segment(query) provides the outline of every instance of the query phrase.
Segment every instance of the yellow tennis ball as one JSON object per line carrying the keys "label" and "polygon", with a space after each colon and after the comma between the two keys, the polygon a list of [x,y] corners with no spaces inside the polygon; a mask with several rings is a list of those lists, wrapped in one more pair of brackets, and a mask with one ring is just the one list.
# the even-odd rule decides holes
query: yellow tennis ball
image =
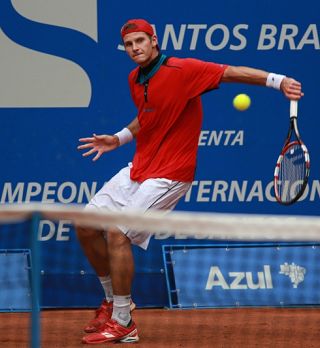
{"label": "yellow tennis ball", "polygon": [[246,94],[238,94],[233,100],[233,106],[239,111],[244,111],[248,109],[250,107],[251,101],[250,97]]}

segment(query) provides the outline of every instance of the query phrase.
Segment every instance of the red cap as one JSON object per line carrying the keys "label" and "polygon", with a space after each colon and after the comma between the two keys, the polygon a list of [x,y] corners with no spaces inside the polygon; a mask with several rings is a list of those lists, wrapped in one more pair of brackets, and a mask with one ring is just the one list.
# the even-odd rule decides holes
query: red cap
{"label": "red cap", "polygon": [[125,35],[130,33],[137,32],[144,32],[152,36],[154,35],[154,31],[152,27],[146,20],[142,19],[131,19],[126,22],[121,29],[121,35],[122,39],[123,39]]}

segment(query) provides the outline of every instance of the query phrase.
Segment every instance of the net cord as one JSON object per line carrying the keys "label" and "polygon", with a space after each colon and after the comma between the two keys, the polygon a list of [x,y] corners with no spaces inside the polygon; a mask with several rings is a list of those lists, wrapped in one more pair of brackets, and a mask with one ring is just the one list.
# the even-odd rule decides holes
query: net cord
{"label": "net cord", "polygon": [[217,240],[244,241],[320,241],[320,216],[282,215],[242,214],[218,213],[205,213],[180,211],[168,212],[156,210],[150,210],[146,212],[136,211],[111,212],[104,209],[92,211],[84,210],[84,205],[76,204],[46,204],[34,202],[36,203],[4,204],[0,206],[0,223],[10,223],[22,221],[29,219],[36,213],[41,213],[42,218],[54,221],[69,220],[73,225],[100,229],[120,225],[128,226],[134,230],[148,231],[157,235],[165,234],[184,236],[192,238],[207,238]]}

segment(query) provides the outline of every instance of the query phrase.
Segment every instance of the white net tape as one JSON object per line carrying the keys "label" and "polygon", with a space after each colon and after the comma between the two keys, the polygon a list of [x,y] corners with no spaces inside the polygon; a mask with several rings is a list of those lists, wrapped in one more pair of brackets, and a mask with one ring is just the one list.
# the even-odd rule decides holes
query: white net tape
{"label": "white net tape", "polygon": [[164,212],[154,210],[143,213],[138,211],[112,212],[102,209],[98,211],[83,211],[84,205],[73,205],[31,203],[27,204],[20,204],[0,205],[0,223],[10,223],[28,219],[35,213],[40,213],[41,217],[52,221],[69,220],[75,225],[97,228],[120,225],[128,226],[132,229],[148,231],[155,234],[168,233],[174,235],[181,234],[191,237],[199,237],[211,239],[222,240],[265,241],[320,241],[320,216],[267,215],[243,214],[215,213],[181,212],[176,211],[164,216]]}

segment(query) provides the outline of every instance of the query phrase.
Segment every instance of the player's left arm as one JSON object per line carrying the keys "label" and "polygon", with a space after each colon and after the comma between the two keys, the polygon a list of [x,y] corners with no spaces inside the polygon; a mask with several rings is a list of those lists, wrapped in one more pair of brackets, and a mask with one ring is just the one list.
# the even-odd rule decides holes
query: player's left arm
{"label": "player's left arm", "polygon": [[81,155],[86,157],[96,153],[93,159],[94,162],[99,159],[103,153],[109,152],[130,141],[136,136],[140,129],[138,117],[135,117],[133,121],[129,125],[119,132],[113,135],[106,135],[108,134],[99,135],[93,134],[93,137],[80,138],[79,141],[84,144],[77,147],[78,150],[89,150]]}
{"label": "player's left arm", "polygon": [[[268,77],[271,74],[263,70],[242,66],[228,66],[225,70],[222,77],[221,82],[230,82],[243,83],[255,85],[266,86]],[[284,76],[279,87],[279,88],[284,94],[288,99],[296,100],[300,99],[303,95],[301,83],[292,78]],[[278,76],[283,76],[281,75],[272,74]]]}

